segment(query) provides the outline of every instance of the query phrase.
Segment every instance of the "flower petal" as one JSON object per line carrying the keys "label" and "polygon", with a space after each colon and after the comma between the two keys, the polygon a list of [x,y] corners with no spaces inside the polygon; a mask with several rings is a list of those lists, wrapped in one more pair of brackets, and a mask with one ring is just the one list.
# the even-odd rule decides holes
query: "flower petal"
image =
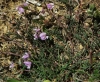
{"label": "flower petal", "polygon": [[32,62],[28,61],[24,61],[25,67],[26,65],[28,70],[29,68],[30,70]]}
{"label": "flower petal", "polygon": [[45,40],[48,39],[48,36],[46,36],[46,33],[42,32],[42,34],[41,32],[39,36],[41,40]]}
{"label": "flower petal", "polygon": [[30,58],[29,57],[29,55],[26,51],[25,54],[21,57],[24,59]]}
{"label": "flower petal", "polygon": [[54,5],[54,3],[50,3],[48,4],[47,5],[48,10],[49,9],[53,9]]}

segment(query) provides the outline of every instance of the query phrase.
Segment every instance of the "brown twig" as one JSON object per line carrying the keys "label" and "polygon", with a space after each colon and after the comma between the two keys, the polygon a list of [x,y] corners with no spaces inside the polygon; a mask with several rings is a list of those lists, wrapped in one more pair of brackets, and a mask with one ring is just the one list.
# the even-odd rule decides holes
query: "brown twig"
{"label": "brown twig", "polygon": [[90,60],[90,63],[92,66],[93,60],[92,50],[90,48],[89,55],[90,59],[89,57]]}

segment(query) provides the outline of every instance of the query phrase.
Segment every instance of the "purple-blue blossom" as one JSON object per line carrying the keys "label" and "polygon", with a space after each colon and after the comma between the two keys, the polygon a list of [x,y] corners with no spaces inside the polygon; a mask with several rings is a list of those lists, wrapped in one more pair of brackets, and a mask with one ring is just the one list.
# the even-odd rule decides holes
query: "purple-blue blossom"
{"label": "purple-blue blossom", "polygon": [[42,32],[42,34],[41,32],[39,36],[41,40],[45,40],[49,38],[48,37],[45,32]]}
{"label": "purple-blue blossom", "polygon": [[23,3],[24,8],[25,7],[29,5],[28,4],[30,3],[27,2]]}
{"label": "purple-blue blossom", "polygon": [[16,9],[20,15],[21,14],[25,12],[25,11],[24,7],[28,7],[28,3],[26,2],[24,3],[23,4],[18,6],[17,8],[16,6]]}
{"label": "purple-blue blossom", "polygon": [[36,31],[34,32],[40,32],[41,30],[37,28],[32,30]]}
{"label": "purple-blue blossom", "polygon": [[19,5],[16,9],[20,15],[21,14],[24,13],[24,9],[20,6]]}
{"label": "purple-blue blossom", "polygon": [[41,32],[41,30],[39,29],[33,29],[35,32],[33,36],[34,36],[34,40],[35,40],[39,39],[44,40],[48,39],[48,37],[45,32]]}
{"label": "purple-blue blossom", "polygon": [[32,62],[28,61],[24,61],[24,63],[28,70],[29,68],[30,70]]}
{"label": "purple-blue blossom", "polygon": [[14,63],[12,61],[9,67],[10,69],[14,68]]}
{"label": "purple-blue blossom", "polygon": [[49,9],[53,9],[54,5],[54,3],[50,3],[48,4],[47,5],[48,10]]}
{"label": "purple-blue blossom", "polygon": [[26,51],[25,53],[22,57],[24,60],[30,57],[29,56],[29,55]]}
{"label": "purple-blue blossom", "polygon": [[36,33],[32,36],[34,36],[34,40],[37,40],[39,38],[37,33]]}
{"label": "purple-blue blossom", "polygon": [[36,33],[32,36],[34,36],[34,40],[37,40],[39,38],[39,34],[41,31],[41,30],[37,28],[32,30],[36,31],[34,32]]}

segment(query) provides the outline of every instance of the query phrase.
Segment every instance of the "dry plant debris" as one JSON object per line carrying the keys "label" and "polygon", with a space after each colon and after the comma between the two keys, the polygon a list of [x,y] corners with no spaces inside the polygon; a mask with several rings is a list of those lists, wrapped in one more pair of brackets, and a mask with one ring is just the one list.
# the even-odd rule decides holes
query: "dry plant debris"
{"label": "dry plant debris", "polygon": [[[49,36],[52,40],[53,37],[54,43],[54,44],[58,44],[58,46],[64,47],[62,51],[58,50],[57,54],[58,53],[60,53],[60,60],[64,61],[63,60],[63,56],[66,60],[69,60],[71,58],[63,51],[67,51],[72,53],[76,59],[71,62],[72,64],[77,62],[79,56],[80,59],[78,60],[80,61],[84,60],[83,62],[88,62],[86,61],[90,57],[92,53],[95,53],[93,54],[100,52],[100,49],[97,48],[97,51],[95,48],[93,52],[91,49],[90,49],[88,53],[84,56],[86,57],[78,55],[81,53],[84,54],[84,53],[87,47],[87,50],[89,46],[84,46],[82,43],[75,39],[71,39],[73,38],[72,35],[74,33],[70,33],[68,30],[66,33],[66,29],[70,27],[68,25],[70,22],[65,16],[69,15],[70,13],[74,16],[72,17],[75,18],[76,22],[80,22],[84,27],[83,28],[88,30],[87,34],[89,35],[89,33],[93,34],[92,27],[93,26],[92,19],[87,17],[86,10],[87,12],[87,8],[86,7],[90,4],[94,3],[98,11],[99,9],[100,11],[100,5],[99,0],[80,0],[82,2],[78,3],[77,2],[78,0],[73,0],[74,4],[73,2],[75,8],[73,10],[75,11],[70,11],[70,9],[66,8],[66,4],[56,0],[50,1],[43,0],[43,2],[40,1],[42,0],[37,0],[38,4],[35,2],[31,2],[33,0],[26,0],[29,1],[29,7],[28,5],[29,11],[27,10],[24,12],[27,14],[24,14],[20,15],[16,9],[16,7],[26,1],[14,0],[1,0],[0,5],[0,76],[0,82],[3,82],[2,78],[4,79],[6,76],[7,78],[6,79],[13,78],[17,78],[18,80],[23,73],[23,62],[22,58],[21,58],[26,50],[30,55],[30,57],[34,57],[33,55],[41,53],[41,49],[38,48],[39,43],[35,46],[31,43],[34,43],[30,40],[32,40],[29,34],[28,36],[28,32],[32,32],[33,34],[36,32],[32,31],[31,30],[31,26],[33,29],[33,26],[38,28],[42,30],[38,32],[38,35],[43,32],[44,34],[44,27],[46,27],[50,32],[56,27],[54,26],[60,27],[61,30],[59,35],[63,34],[62,35],[61,37],[63,37],[64,41],[60,40],[60,38],[57,38],[57,35],[53,35]],[[85,77],[85,75],[80,75],[80,77],[78,77],[78,75],[81,71],[77,70],[77,71],[69,80],[69,82],[74,82],[71,80],[76,80],[76,79],[80,81],[80,79],[85,80],[89,77]],[[51,2],[54,3],[54,8],[51,10],[49,10],[45,5]],[[64,67],[64,65],[60,65],[55,59],[55,62],[53,62],[55,66],[50,68],[53,70],[58,66]],[[75,29],[72,30],[76,33],[77,31],[76,26],[71,26]],[[91,37],[87,39],[91,42],[95,39]],[[50,54],[50,52],[44,51],[45,52],[44,55]],[[93,63],[95,59],[90,59],[90,63]],[[45,14],[41,13],[42,9],[44,9]],[[46,44],[49,46],[53,49],[53,45]],[[100,38],[100,33],[98,33],[98,38]],[[26,70],[25,68],[25,71],[32,71],[30,70]],[[97,58],[98,60],[95,62],[99,61],[98,56]],[[80,36],[80,38],[86,38]],[[31,59],[26,60],[29,61],[31,61]],[[63,76],[63,74],[62,74],[58,76]],[[53,82],[55,82],[57,81],[54,79],[55,81],[51,81]],[[68,73],[68,71],[64,71],[67,73]],[[69,6],[71,5],[67,5],[67,7]],[[68,39],[66,42],[66,38]],[[12,64],[12,67],[8,67],[11,66]],[[31,21],[34,20],[34,22]],[[31,25],[30,26],[30,27],[27,26]],[[77,35],[74,36],[77,37]],[[66,44],[64,43],[65,41],[66,43]],[[26,66],[28,66],[27,63]],[[87,72],[86,75],[88,75]],[[40,6],[35,6],[38,5]],[[88,43],[83,43],[86,44]],[[88,81],[83,81],[86,82]],[[14,65],[14,69],[13,67]]]}

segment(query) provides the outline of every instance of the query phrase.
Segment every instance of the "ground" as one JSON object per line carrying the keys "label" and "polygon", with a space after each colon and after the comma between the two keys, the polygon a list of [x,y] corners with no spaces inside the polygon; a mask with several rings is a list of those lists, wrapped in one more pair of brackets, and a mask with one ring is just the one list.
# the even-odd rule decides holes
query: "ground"
{"label": "ground", "polygon": [[[31,45],[31,42],[28,41],[28,40],[24,40],[22,38],[20,38],[19,39],[18,38],[16,39],[16,36],[15,36],[17,32],[19,34],[19,36],[22,36],[23,34],[21,34],[23,30],[27,30],[25,27],[22,26],[25,26],[24,22],[23,24],[21,24],[21,28],[20,29],[18,28],[18,29],[15,29],[16,24],[18,24],[17,20],[19,20],[20,22],[23,21],[24,18],[21,19],[21,17],[20,14],[18,14],[18,11],[16,10],[16,8],[18,5],[22,4],[24,1],[20,1],[20,0],[0,0],[0,74],[2,76],[2,78],[0,78],[0,80],[2,80],[2,78],[8,77],[8,78],[13,78],[14,77],[14,78],[17,78],[19,74],[20,75],[22,73],[22,70],[20,68],[19,69],[16,68],[21,67],[19,66],[21,61],[20,58],[22,55],[18,54],[21,53],[22,54],[24,52],[20,50],[20,51],[18,51],[18,52],[16,51],[16,46],[18,46],[20,49],[23,45],[25,49],[27,46],[28,50],[30,53],[33,53],[30,51],[34,50],[32,45]],[[67,8],[66,8],[64,3],[60,2],[60,0],[59,1],[53,0],[54,3],[57,4],[55,5],[55,9],[54,10],[56,10],[57,8],[58,12],[57,13],[58,14],[57,16],[55,15],[55,19],[57,17],[59,18],[58,21],[53,21],[55,26],[55,22],[57,23],[57,26],[60,26],[61,28],[64,27],[67,28],[67,25],[65,25],[65,19],[62,17],[62,15],[66,15],[66,13],[69,13],[69,12],[67,12]],[[94,3],[98,11],[100,11],[100,1],[99,0],[83,0],[83,2],[82,2],[82,6],[81,6],[84,11],[88,8],[86,8],[89,4],[93,4]],[[72,50],[73,53],[76,54],[78,52],[84,51],[84,47],[82,43],[76,42],[78,44],[74,45],[75,47],[74,47],[75,49]],[[18,64],[15,64],[15,67],[14,70],[8,71],[9,70],[9,65],[11,63],[11,60],[15,61],[15,62],[18,62]],[[84,25],[87,29],[89,24],[91,25],[91,19],[86,18],[86,20],[85,20]],[[52,25],[52,20],[51,23],[48,23],[48,19],[52,19],[52,16],[48,16],[48,18],[45,18],[45,21],[44,21],[45,26],[48,26],[46,24],[51,24]],[[62,41],[59,41],[59,42],[57,40],[55,36],[53,36],[54,37],[54,40],[56,44],[58,42],[59,45],[64,46],[65,44]],[[71,49],[73,48],[73,45],[70,39],[71,37],[69,37],[70,36],[70,33],[69,36],[68,36],[69,38],[68,38],[70,41],[67,41],[68,45],[70,45]],[[65,30],[62,30],[63,33],[62,34],[64,36],[65,39],[67,36],[65,36],[66,35]],[[41,27],[41,24],[38,24],[38,23],[34,23],[34,26],[38,26],[38,27]],[[34,4],[31,4],[29,5],[30,6],[30,8],[33,8],[34,7]],[[78,10],[78,7],[79,5],[78,6],[75,6],[75,8],[74,9],[75,11]],[[12,59],[13,58],[13,56],[16,56],[16,58],[15,59],[18,59],[18,61],[14,60],[14,59]],[[37,11],[41,10],[41,7],[37,7]],[[15,51],[12,51],[10,50],[12,48],[13,45],[13,48],[15,49]],[[87,56],[84,58],[84,60],[90,58]],[[69,59],[69,57],[68,56],[65,56],[66,59]],[[40,1],[41,4],[43,4],[43,2],[41,2],[41,0]],[[24,21],[25,23],[27,23],[27,21]],[[90,63],[92,63],[92,61],[90,60]],[[61,17],[58,17],[58,15],[61,16]],[[100,51],[100,50],[97,50],[97,52]],[[66,26],[62,26],[62,24]],[[88,30],[91,31],[91,29]],[[25,38],[27,35],[25,35]],[[90,53],[91,53],[91,50],[90,50]],[[62,55],[60,57],[62,58]],[[48,3],[48,1],[46,3]],[[88,24],[88,22],[90,23]],[[38,13],[38,12],[35,12]],[[57,64],[57,63],[54,63]],[[20,21],[20,20],[22,20]],[[61,21],[59,22],[59,21]],[[23,32],[23,33],[25,33]],[[90,38],[90,39],[92,39]],[[0,81],[0,82],[2,82]],[[39,1],[39,0],[38,0]],[[52,1],[52,0],[51,1]],[[73,0],[74,1],[74,0]],[[77,0],[76,0],[77,1]],[[89,21],[88,20],[89,20]],[[68,22],[68,21],[67,21]],[[88,21],[88,22],[87,22]],[[98,35],[99,36],[99,35]],[[74,51],[74,52],[73,52]],[[15,53],[16,52],[16,53]],[[40,53],[40,52],[39,52]],[[13,56],[12,56],[13,55]],[[19,59],[18,59],[19,58]],[[75,61],[74,61],[75,62]],[[19,64],[19,65],[18,64]],[[84,82],[85,82],[85,81]]]}

